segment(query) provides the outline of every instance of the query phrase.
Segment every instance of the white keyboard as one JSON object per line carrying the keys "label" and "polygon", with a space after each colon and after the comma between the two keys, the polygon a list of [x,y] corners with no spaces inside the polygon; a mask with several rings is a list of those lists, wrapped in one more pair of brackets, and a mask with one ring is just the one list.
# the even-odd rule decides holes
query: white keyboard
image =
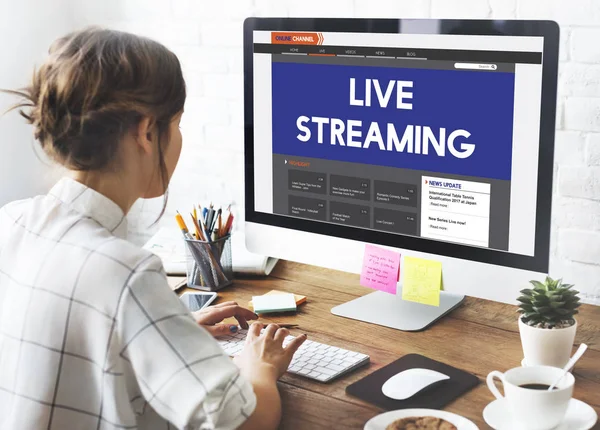
{"label": "white keyboard", "polygon": [[[363,354],[308,340],[306,340],[300,347],[295,354],[289,367],[288,372],[299,375],[322,382],[328,382],[352,370],[365,364],[369,363],[370,359],[368,355]],[[240,330],[235,334],[217,338],[218,342],[229,356],[235,356],[242,351],[248,330]],[[284,341],[284,347],[292,340],[294,336],[287,336]]]}

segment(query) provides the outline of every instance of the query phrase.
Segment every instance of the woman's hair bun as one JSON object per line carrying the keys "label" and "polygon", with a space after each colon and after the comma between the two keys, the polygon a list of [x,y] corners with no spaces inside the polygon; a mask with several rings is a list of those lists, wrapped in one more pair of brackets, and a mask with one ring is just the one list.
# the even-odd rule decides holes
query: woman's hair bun
{"label": "woman's hair bun", "polygon": [[175,54],[159,43],[146,38],[127,33],[97,28],[88,28],[70,34],[54,42],[50,49],[48,59],[34,72],[30,85],[19,91],[6,91],[20,97],[21,101],[14,107],[34,128],[35,137],[47,153],[66,167],[77,170],[94,170],[106,168],[114,161],[120,141],[125,132],[135,125],[144,117],[151,117],[159,127],[159,136],[167,136],[168,124],[183,108],[186,96],[185,85],[180,64]]}

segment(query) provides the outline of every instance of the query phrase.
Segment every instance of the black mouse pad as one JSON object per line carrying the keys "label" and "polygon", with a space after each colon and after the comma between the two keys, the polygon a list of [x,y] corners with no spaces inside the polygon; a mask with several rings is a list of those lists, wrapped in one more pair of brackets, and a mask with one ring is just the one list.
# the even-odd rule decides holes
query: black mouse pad
{"label": "black mouse pad", "polygon": [[[409,354],[376,371],[346,388],[347,393],[354,396],[388,410],[415,408],[441,409],[456,398],[478,385],[479,381],[476,376],[461,370],[417,354]],[[406,400],[395,400],[384,395],[382,391],[383,384],[389,379],[400,372],[412,368],[423,368],[438,371],[450,377],[450,379],[434,384]]]}

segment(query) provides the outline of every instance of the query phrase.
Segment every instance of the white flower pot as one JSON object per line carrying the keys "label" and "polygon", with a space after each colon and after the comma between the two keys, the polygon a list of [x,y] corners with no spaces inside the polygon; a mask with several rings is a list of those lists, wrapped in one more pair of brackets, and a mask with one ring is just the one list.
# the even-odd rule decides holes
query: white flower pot
{"label": "white flower pot", "polygon": [[526,324],[519,317],[519,329],[525,361],[524,362],[527,366],[542,365],[562,368],[568,361],[571,355],[577,327],[577,321],[570,327],[558,329],[546,329],[533,327]]}

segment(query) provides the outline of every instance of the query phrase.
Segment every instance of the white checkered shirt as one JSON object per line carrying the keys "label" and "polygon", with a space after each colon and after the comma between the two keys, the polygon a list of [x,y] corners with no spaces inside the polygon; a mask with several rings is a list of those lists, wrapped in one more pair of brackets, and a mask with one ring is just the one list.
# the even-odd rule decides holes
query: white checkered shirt
{"label": "white checkered shirt", "polygon": [[160,258],[125,241],[126,221],[121,209],[108,198],[71,179],[62,179],[47,195],[12,203],[0,209],[0,430],[79,429],[232,429],[242,424],[255,408],[256,400],[252,387],[207,331],[197,325],[188,311],[168,286]]}

